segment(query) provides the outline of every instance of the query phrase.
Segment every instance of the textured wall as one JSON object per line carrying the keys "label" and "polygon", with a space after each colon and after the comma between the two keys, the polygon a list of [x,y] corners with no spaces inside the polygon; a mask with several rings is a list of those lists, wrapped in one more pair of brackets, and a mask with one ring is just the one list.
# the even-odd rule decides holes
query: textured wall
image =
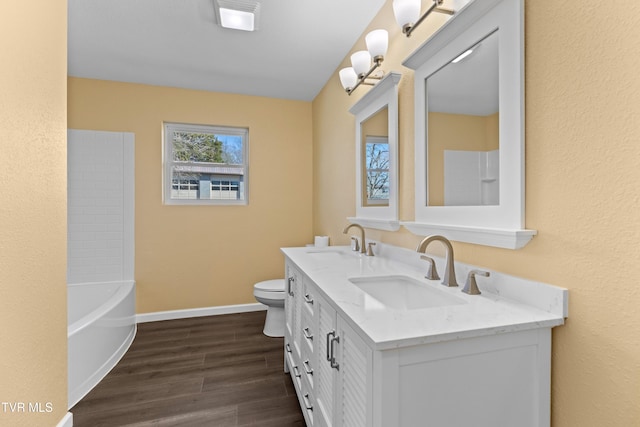
{"label": "textured wall", "polygon": [[0,176],[2,187],[0,194],[0,326],[0,426],[54,426],[63,416],[67,410],[66,338],[66,0],[26,0],[19,2],[0,2],[0,50],[2,61],[0,72]]}
{"label": "textured wall", "polygon": [[[634,282],[640,275],[640,198],[638,189],[640,180],[640,79],[636,78],[640,67],[640,5],[635,1],[604,8],[600,1],[552,2],[526,1],[526,227],[540,231],[528,246],[517,251],[455,243],[456,259],[506,273],[569,288],[570,292],[569,317],[567,324],[553,331],[552,420],[553,427],[622,426],[640,425],[640,332],[639,287]],[[347,110],[368,89],[359,87],[350,98],[342,91],[336,73],[313,102],[314,166],[314,232],[331,236],[333,243],[349,243],[341,230],[355,211],[354,120]],[[368,29],[384,28],[390,31],[390,49],[382,68],[404,73],[399,87],[400,219],[413,220],[413,150],[413,72],[400,64],[443,22],[439,15],[432,16],[408,39],[401,35],[393,17],[389,0]],[[394,233],[369,230],[367,236],[412,249],[420,239],[402,229]],[[352,48],[352,52],[364,48],[364,37]],[[342,193],[332,191],[340,184],[344,189]]]}
{"label": "textured wall", "polygon": [[[278,248],[285,246],[300,246],[312,241],[311,182],[311,103],[275,99],[84,79],[69,78],[69,128],[133,132],[135,136],[135,277],[137,285],[137,309],[139,313],[247,303],[254,303],[253,284],[259,281],[283,276],[283,257]],[[162,121],[229,126],[248,127],[250,153],[249,204],[245,206],[170,206],[162,204]]]}

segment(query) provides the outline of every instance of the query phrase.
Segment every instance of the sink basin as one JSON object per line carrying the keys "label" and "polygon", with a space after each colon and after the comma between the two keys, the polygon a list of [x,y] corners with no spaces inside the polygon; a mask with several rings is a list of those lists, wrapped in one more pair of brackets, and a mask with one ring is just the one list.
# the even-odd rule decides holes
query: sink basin
{"label": "sink basin", "polygon": [[433,288],[426,284],[407,276],[397,275],[392,276],[358,277],[349,279],[349,281],[382,304],[390,308],[400,310],[411,310],[449,306],[453,305],[466,304],[463,299]]}

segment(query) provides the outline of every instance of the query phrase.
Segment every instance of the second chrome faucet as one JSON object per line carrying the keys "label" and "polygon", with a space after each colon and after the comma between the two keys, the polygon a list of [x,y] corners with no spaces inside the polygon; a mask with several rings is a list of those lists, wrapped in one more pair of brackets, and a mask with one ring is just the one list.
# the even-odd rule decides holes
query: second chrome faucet
{"label": "second chrome faucet", "polygon": [[[446,262],[445,273],[441,284],[451,287],[458,286],[455,274],[455,268],[453,248],[449,240],[443,236],[439,235],[433,235],[425,238],[418,244],[416,251],[420,253],[425,253],[427,246],[434,241],[440,241],[446,246]],[[435,264],[431,258],[425,256],[423,259],[430,261],[430,266],[426,277],[433,280],[437,280],[439,278],[435,268]]]}
{"label": "second chrome faucet", "polygon": [[357,238],[352,238],[355,239],[355,246],[353,246],[353,250],[359,252],[368,256],[374,256],[373,252],[372,247],[376,243],[370,242],[367,246],[365,238],[365,233],[364,229],[361,225],[357,224],[351,224],[344,228],[343,233],[346,234],[350,228],[355,227],[360,230],[361,238],[359,245]]}

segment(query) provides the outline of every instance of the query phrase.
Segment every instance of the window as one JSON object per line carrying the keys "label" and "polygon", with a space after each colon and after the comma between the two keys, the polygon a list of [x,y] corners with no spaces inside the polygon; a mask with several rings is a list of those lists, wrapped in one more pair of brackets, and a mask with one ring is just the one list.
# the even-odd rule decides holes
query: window
{"label": "window", "polygon": [[387,137],[366,136],[365,149],[365,171],[366,195],[367,205],[378,205],[387,204],[389,200],[389,146]]}
{"label": "window", "polygon": [[164,150],[163,154],[164,164],[164,204],[247,204],[248,164],[248,129],[241,128],[170,123],[164,123]]}

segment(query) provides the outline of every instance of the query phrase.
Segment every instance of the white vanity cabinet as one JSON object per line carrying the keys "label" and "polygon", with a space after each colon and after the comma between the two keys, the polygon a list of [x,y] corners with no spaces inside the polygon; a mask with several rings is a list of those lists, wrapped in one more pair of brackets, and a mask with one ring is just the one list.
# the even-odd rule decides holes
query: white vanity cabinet
{"label": "white vanity cabinet", "polygon": [[313,348],[309,349],[309,343],[313,338],[309,323],[308,309],[303,306],[309,304],[304,301],[305,290],[304,286],[305,282],[302,273],[288,262],[285,267],[286,292],[285,299],[285,371],[290,373],[308,426],[313,426],[313,410],[314,403],[312,389],[313,382],[309,379],[313,374],[313,369],[309,363]]}
{"label": "white vanity cabinet", "polygon": [[[448,288],[424,279],[422,270],[412,270],[409,265],[378,257],[367,257],[337,249],[328,249],[321,256],[304,248],[285,248],[286,266],[290,288],[286,300],[285,370],[290,372],[308,426],[335,427],[383,427],[460,426],[493,427],[498,426],[549,427],[550,418],[551,329],[564,323],[567,312],[567,290],[549,285],[523,281],[516,278],[505,281],[494,275],[496,293],[471,296],[461,293],[459,288]],[[421,309],[393,309],[362,291],[350,279],[365,274],[374,277],[410,277],[425,282],[421,285],[459,299],[457,304]],[[528,297],[513,301],[502,297],[513,291],[514,284]]]}
{"label": "white vanity cabinet", "polygon": [[288,262],[286,269],[291,278],[291,291],[286,298],[287,327],[285,339],[285,354],[286,366],[292,377],[308,426],[322,426],[330,427],[371,425],[372,410],[370,404],[372,372],[372,351],[357,334],[337,313],[330,303],[321,296],[316,286],[298,270]]}

